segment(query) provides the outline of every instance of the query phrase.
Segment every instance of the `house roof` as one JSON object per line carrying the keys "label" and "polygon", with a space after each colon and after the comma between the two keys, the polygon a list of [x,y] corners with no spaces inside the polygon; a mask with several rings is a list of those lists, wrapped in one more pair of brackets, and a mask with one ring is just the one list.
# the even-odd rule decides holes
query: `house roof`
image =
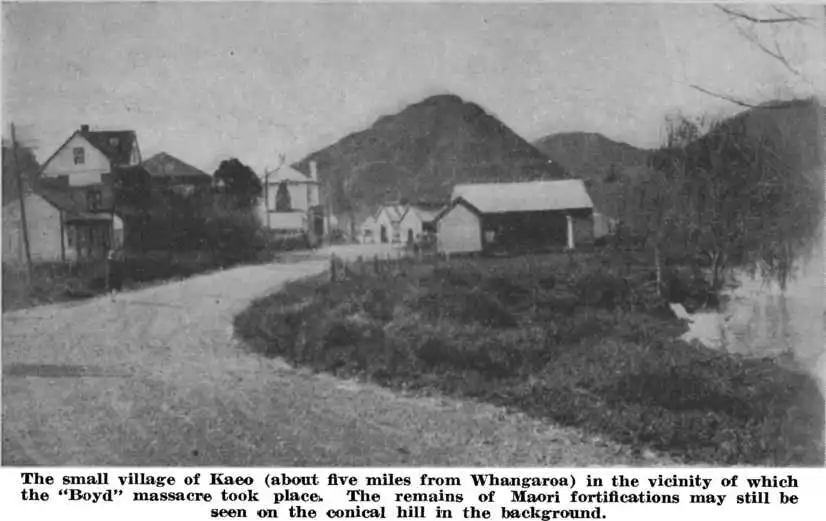
{"label": "house roof", "polygon": [[131,158],[133,148],[137,147],[137,142],[136,133],[130,130],[108,131],[90,131],[87,126],[82,126],[81,129],[75,131],[64,141],[40,167],[40,172],[45,171],[46,167],[52,160],[74,137],[79,135],[85,139],[93,146],[106,156],[110,161],[116,165],[128,164]]}
{"label": "house roof", "polygon": [[473,212],[474,214],[481,215],[482,212],[472,204],[462,197],[460,196],[455,198],[452,203],[446,206],[439,211],[435,217],[433,221],[439,221],[446,215],[454,208],[459,205],[463,206]]}
{"label": "house roof", "polygon": [[274,174],[269,177],[269,184],[278,184],[282,182],[295,183],[317,183],[317,181],[313,181],[310,177],[286,165],[282,165],[279,169],[274,172]]}
{"label": "house roof", "polygon": [[212,177],[208,174],[193,166],[165,152],[160,152],[142,163],[143,168],[147,171],[152,178],[189,178],[195,180],[211,181]]}
{"label": "house roof", "polygon": [[455,186],[452,195],[453,200],[461,197],[482,213],[499,213],[562,210],[592,208],[593,204],[583,181],[576,179],[567,179],[563,180],[541,181],[514,183],[500,183],[468,184]]}
{"label": "house roof", "polygon": [[63,191],[54,188],[42,186],[38,186],[33,191],[55,207],[60,210],[72,213],[81,213],[86,210],[67,193]]}
{"label": "house roof", "polygon": [[105,131],[94,131],[82,129],[78,132],[111,161],[116,164],[129,164],[133,149],[136,145],[136,132],[129,130]]}
{"label": "house roof", "polygon": [[53,188],[40,186],[36,188],[33,193],[41,197],[59,210],[64,211],[67,222],[76,221],[112,221],[112,215],[108,213],[89,212],[85,207],[76,201],[67,193]]}
{"label": "house roof", "polygon": [[407,211],[407,207],[403,205],[393,203],[395,204],[387,204],[381,205],[376,213],[376,218],[383,211],[387,211],[388,215],[392,222],[396,223],[400,221],[404,216]]}
{"label": "house roof", "polygon": [[422,222],[431,222],[436,220],[446,205],[416,204],[410,206],[408,210],[416,213]]}

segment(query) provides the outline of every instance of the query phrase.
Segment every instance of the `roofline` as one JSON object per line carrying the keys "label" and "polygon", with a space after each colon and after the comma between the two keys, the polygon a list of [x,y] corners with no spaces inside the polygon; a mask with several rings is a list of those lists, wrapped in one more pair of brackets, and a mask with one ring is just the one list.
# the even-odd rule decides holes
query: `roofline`
{"label": "roofline", "polygon": [[[42,174],[47,166],[61,150],[63,150],[66,146],[76,135],[80,134],[87,142],[91,146],[102,154],[109,162],[111,168],[113,159],[104,151],[98,147],[92,142],[84,137],[81,129],[77,129],[67,138],[43,164],[37,174]],[[89,133],[100,132],[120,132],[129,133],[133,139],[133,146],[137,149],[138,153],[139,164],[143,162],[142,159],[136,132],[135,130],[105,130],[95,131],[89,130]]]}
{"label": "roofline", "polygon": [[448,213],[454,208],[459,205],[464,206],[470,210],[475,214],[480,217],[484,215],[478,208],[464,198],[460,196],[453,200],[450,204],[440,211],[436,217],[431,221],[435,223],[439,221]]}
{"label": "roofline", "polygon": [[[53,153],[44,163],[41,167],[37,175],[42,175],[45,170],[47,166],[62,149],[78,134],[82,132],[79,130],[75,130]],[[90,145],[95,146],[89,142]]]}
{"label": "roofline", "polygon": [[[141,160],[138,165],[130,165],[133,166],[144,166],[148,162],[157,157],[163,155],[167,156],[195,170],[208,177],[212,178],[213,176],[206,172],[190,164],[176,156],[164,151],[162,151],[155,154],[145,161]],[[170,177],[192,177],[192,175],[188,175],[182,176],[167,176]],[[148,172],[152,178],[151,172],[146,171]],[[137,145],[137,137],[136,139],[136,147]],[[139,153],[140,156],[140,150]]]}

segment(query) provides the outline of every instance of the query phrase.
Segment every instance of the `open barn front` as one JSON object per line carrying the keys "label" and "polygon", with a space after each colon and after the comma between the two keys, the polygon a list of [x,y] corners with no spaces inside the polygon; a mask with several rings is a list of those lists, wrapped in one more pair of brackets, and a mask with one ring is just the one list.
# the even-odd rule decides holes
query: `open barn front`
{"label": "open barn front", "polygon": [[485,231],[485,248],[488,253],[510,253],[532,251],[547,251],[563,249],[567,243],[567,220],[564,212],[512,212],[500,214],[485,215],[484,219]]}

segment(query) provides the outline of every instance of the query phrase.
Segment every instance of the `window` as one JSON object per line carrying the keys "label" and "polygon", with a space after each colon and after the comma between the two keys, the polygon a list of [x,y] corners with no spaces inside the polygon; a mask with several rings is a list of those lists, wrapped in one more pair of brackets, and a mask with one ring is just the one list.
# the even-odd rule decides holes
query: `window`
{"label": "window", "polygon": [[85,151],[83,147],[77,147],[73,149],[74,164],[81,165],[85,163]]}
{"label": "window", "polygon": [[86,198],[87,202],[87,209],[90,211],[95,211],[99,209],[101,205],[102,201],[102,196],[100,190],[88,190]]}

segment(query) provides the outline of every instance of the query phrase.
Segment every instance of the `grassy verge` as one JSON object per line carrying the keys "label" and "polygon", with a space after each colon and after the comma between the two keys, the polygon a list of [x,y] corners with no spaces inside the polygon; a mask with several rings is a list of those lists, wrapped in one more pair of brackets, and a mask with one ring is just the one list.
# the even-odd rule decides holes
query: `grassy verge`
{"label": "grassy verge", "polygon": [[732,356],[675,340],[686,326],[672,317],[653,293],[651,269],[635,260],[620,264],[591,255],[551,255],[505,259],[452,260],[448,263],[383,265],[383,272],[374,274],[370,264],[350,272],[344,281],[332,283],[324,276],[296,282],[280,293],[258,300],[235,319],[236,332],[258,351],[345,377],[358,376],[391,387],[432,391],[491,402],[609,437],[635,447],[660,449],[688,462],[765,465],[821,465],[823,461],[824,402],[816,384],[810,377],[781,368],[769,361]]}

